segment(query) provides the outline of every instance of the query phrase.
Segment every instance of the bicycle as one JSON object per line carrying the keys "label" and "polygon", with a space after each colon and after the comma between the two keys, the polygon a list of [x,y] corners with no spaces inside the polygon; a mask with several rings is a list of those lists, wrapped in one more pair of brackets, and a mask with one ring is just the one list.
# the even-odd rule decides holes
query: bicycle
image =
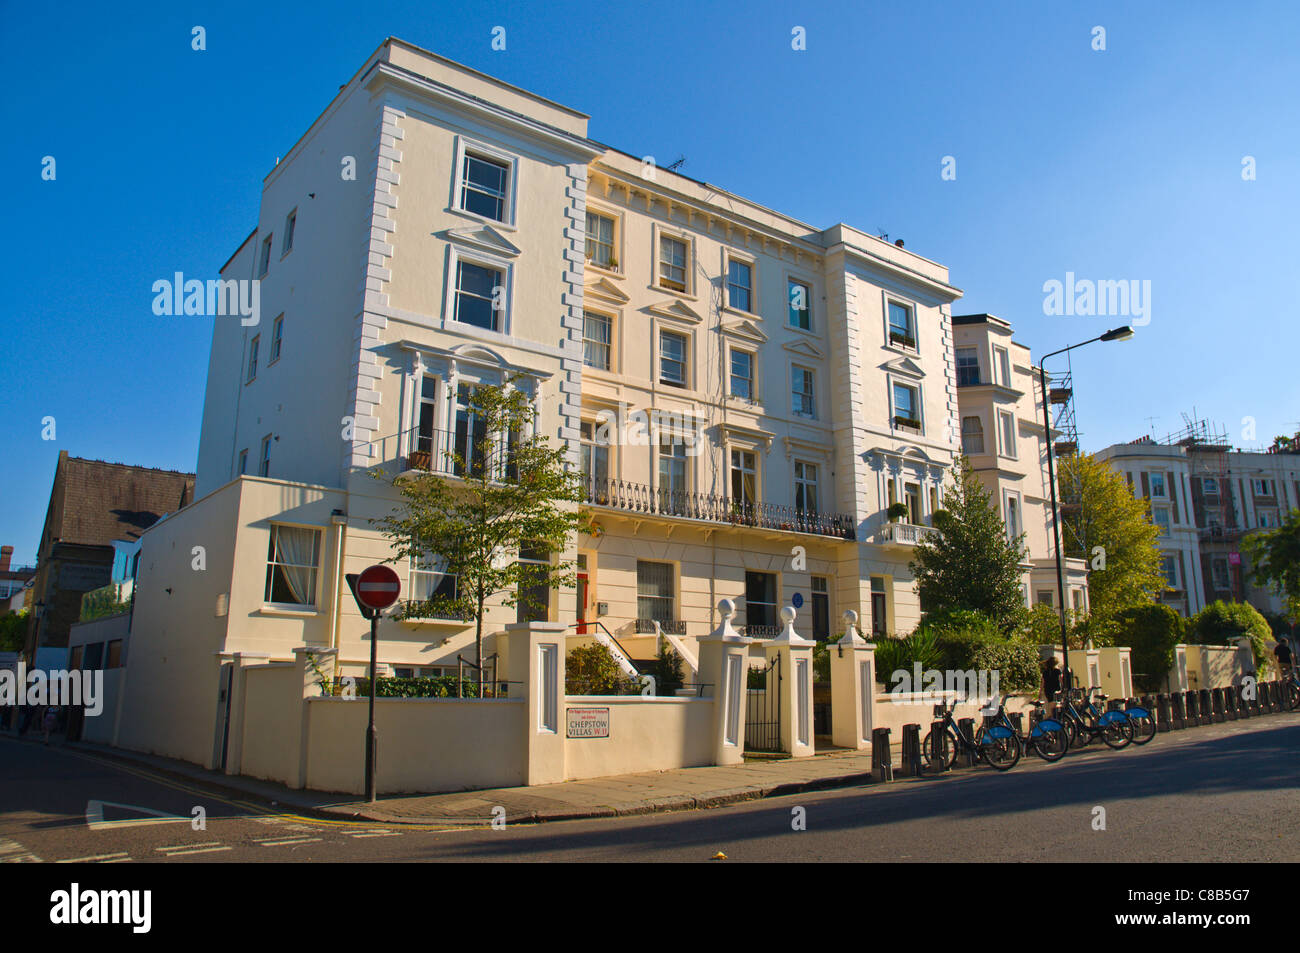
{"label": "bicycle", "polygon": [[1300,673],[1293,662],[1287,676],[1282,683],[1283,700],[1289,711],[1300,709]]}
{"label": "bicycle", "polygon": [[1057,714],[1069,734],[1070,747],[1083,747],[1098,736],[1109,747],[1118,751],[1133,742],[1135,735],[1133,724],[1123,711],[1100,712],[1087,700],[1088,712],[1087,717],[1074,704],[1075,697],[1085,700],[1084,690],[1076,689],[1064,693]]}
{"label": "bicycle", "polygon": [[[1120,709],[1133,727],[1133,743],[1137,745],[1144,745],[1154,739],[1157,731],[1155,719],[1149,710],[1144,707],[1137,705]],[[1089,699],[1087,703],[1095,716],[1100,717],[1101,713]],[[1104,702],[1109,697],[1105,694],[1098,692],[1098,700]]]}
{"label": "bicycle", "polygon": [[[1045,702],[1034,701],[1030,703],[1033,710],[1029,714],[1030,727],[1028,732],[1022,739],[1023,746],[1048,762],[1058,762],[1069,750],[1069,735],[1063,724],[1054,718],[1046,717],[1044,712]],[[1002,724],[1012,727],[1012,723],[1005,711],[1005,703],[1002,703],[996,716]]]}
{"label": "bicycle", "polygon": [[964,749],[999,771],[1011,770],[1019,761],[1024,749],[1019,734],[1010,726],[998,723],[981,727],[973,740],[966,737],[953,718],[954,701],[951,709],[946,701],[935,705],[933,711],[935,719],[943,722],[937,753],[934,747],[933,728],[927,733],[922,746],[923,757],[928,765],[939,764],[951,769],[955,765],[959,752]]}

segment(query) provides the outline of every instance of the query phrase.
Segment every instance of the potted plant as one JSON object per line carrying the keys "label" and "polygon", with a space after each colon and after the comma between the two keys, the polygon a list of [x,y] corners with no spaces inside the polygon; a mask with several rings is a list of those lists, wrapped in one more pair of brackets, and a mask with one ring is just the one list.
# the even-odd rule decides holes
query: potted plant
{"label": "potted plant", "polygon": [[892,522],[898,522],[907,517],[910,511],[906,503],[900,502],[895,502],[888,507],[887,512],[888,519]]}

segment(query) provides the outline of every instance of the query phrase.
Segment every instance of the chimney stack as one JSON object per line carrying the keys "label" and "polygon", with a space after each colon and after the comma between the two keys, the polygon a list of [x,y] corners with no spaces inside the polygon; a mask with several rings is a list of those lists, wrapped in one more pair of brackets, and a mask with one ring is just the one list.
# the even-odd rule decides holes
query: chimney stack
{"label": "chimney stack", "polygon": [[9,571],[12,556],[14,549],[11,545],[0,546],[0,572],[5,572]]}

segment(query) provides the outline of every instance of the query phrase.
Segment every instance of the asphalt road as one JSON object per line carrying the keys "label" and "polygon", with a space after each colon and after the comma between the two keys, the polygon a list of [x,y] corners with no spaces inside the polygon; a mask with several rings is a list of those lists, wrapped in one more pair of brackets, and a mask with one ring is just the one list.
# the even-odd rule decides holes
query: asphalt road
{"label": "asphalt road", "polygon": [[[1300,714],[1285,714],[1162,735],[1146,747],[1069,756],[1053,766],[1031,756],[1005,775],[983,768],[937,778],[802,794],[704,811],[507,827],[503,830],[396,827],[305,817],[73,749],[0,739],[0,861],[201,863],[244,862],[595,861],[602,862],[707,861],[721,851],[730,862],[787,861],[1161,861],[1300,861]],[[194,829],[195,807],[204,809],[204,829]]]}

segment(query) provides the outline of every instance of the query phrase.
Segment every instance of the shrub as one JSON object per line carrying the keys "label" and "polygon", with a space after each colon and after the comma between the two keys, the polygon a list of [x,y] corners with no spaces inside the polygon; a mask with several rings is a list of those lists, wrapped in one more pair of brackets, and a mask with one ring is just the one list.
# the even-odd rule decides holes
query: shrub
{"label": "shrub", "polygon": [[605,645],[598,643],[593,643],[572,649],[565,658],[565,692],[571,695],[603,695],[638,694],[642,687],[623,672]]}
{"label": "shrub", "polygon": [[999,688],[1001,692],[1016,691],[1035,691],[1040,685],[1039,657],[1037,649],[1027,642],[1019,640],[1005,640],[1000,642],[985,643],[974,646],[968,658],[969,663],[962,670],[970,669],[995,671],[999,672]]}
{"label": "shrub", "polygon": [[1162,604],[1125,608],[1113,618],[1117,627],[1116,645],[1128,645],[1132,649],[1130,659],[1134,683],[1144,691],[1158,691],[1164,687],[1164,680],[1174,661],[1174,646],[1185,640],[1185,621],[1172,609]]}
{"label": "shrub", "polygon": [[655,678],[656,694],[660,696],[673,696],[678,689],[684,686],[683,659],[666,641],[662,640],[657,656],[650,672]]}
{"label": "shrub", "polygon": [[875,663],[878,680],[885,684],[893,683],[892,673],[900,670],[912,672],[915,664],[919,662],[923,670],[938,668],[942,666],[942,654],[936,633],[921,626],[910,636],[902,638],[894,637],[876,637]]}
{"label": "shrub", "polygon": [[1230,603],[1219,600],[1204,608],[1189,620],[1187,628],[1189,640],[1197,644],[1210,645],[1237,645],[1236,639],[1244,636],[1249,639],[1255,661],[1256,672],[1262,672],[1268,664],[1269,654],[1265,644],[1272,639],[1272,631],[1266,619],[1252,606],[1247,603]]}

